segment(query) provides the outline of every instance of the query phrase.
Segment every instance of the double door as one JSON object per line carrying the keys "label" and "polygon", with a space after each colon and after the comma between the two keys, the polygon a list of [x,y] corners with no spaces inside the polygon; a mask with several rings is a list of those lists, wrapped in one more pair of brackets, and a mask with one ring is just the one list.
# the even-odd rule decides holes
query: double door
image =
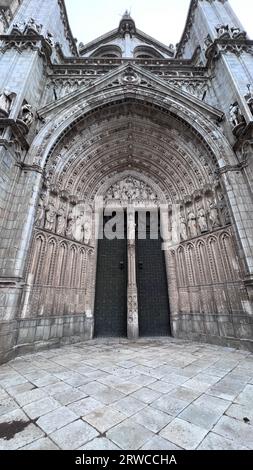
{"label": "double door", "polygon": [[[165,336],[170,335],[169,302],[165,259],[160,236],[153,240],[150,231],[150,218],[148,212],[146,218],[145,237],[139,237],[138,214],[136,214],[135,262],[138,299],[138,317],[139,335],[144,337]],[[124,239],[116,239],[110,240],[105,237],[98,242],[98,252],[95,309],[95,337],[127,337],[128,315],[128,253],[127,230],[127,217],[125,217],[125,234]],[[108,218],[104,218],[104,226],[108,222]],[[143,236],[143,225],[141,231]]]}

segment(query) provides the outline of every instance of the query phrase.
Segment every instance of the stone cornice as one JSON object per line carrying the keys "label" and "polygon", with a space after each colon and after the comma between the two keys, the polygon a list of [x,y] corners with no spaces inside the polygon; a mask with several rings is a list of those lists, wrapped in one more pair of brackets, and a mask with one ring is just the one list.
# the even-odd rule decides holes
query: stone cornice
{"label": "stone cornice", "polygon": [[17,162],[16,165],[17,166],[22,170],[20,171],[29,172],[33,172],[41,174],[43,174],[43,172],[42,168],[38,165],[34,164],[35,165],[28,165],[22,162]]}
{"label": "stone cornice", "polygon": [[248,166],[248,164],[246,160],[243,160],[243,161],[239,163],[236,165],[226,165],[218,170],[218,175],[220,176],[224,174],[226,174],[230,172],[236,172],[241,171]]}

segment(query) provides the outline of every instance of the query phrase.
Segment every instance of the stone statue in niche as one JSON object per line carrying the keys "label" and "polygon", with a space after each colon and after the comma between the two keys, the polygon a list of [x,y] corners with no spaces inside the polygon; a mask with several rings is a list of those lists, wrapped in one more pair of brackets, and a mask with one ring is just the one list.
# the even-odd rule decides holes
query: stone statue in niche
{"label": "stone statue in niche", "polygon": [[229,112],[230,114],[230,121],[233,127],[235,127],[244,122],[244,118],[240,110],[240,108],[238,102],[236,102],[232,104],[231,103]]}
{"label": "stone statue in niche", "polygon": [[218,207],[219,207],[221,214],[222,220],[225,225],[227,225],[231,223],[230,215],[225,199],[224,195],[222,193],[218,195],[219,199]]}
{"label": "stone statue in niche", "polygon": [[208,227],[206,213],[203,207],[199,207],[198,210],[198,223],[201,233],[204,233],[208,231]]}
{"label": "stone statue in niche", "polygon": [[25,123],[28,128],[30,127],[34,120],[35,116],[33,109],[31,105],[27,103],[26,103],[22,105],[21,110],[19,115],[19,119]]}
{"label": "stone statue in niche", "polygon": [[40,228],[44,228],[45,222],[45,197],[46,197],[45,193],[42,193],[39,200],[38,206],[37,213],[35,221],[35,225]]}
{"label": "stone statue in niche", "polygon": [[72,232],[73,237],[77,242],[82,243],[83,242],[84,234],[84,214],[83,212],[79,212],[75,218],[75,221],[73,225]]}
{"label": "stone statue in niche", "polygon": [[188,225],[189,233],[192,239],[193,238],[197,236],[198,236],[197,225],[196,221],[196,217],[193,211],[188,211]]}
{"label": "stone statue in niche", "polygon": [[74,237],[73,236],[73,232],[76,218],[73,210],[72,209],[68,215],[67,222],[66,236],[70,238]]}
{"label": "stone statue in niche", "polygon": [[186,239],[188,238],[187,231],[187,224],[186,220],[184,216],[181,216],[180,221],[180,237],[182,241],[188,240]]}
{"label": "stone statue in niche", "polygon": [[209,218],[211,225],[212,229],[214,229],[220,227],[220,222],[218,208],[216,203],[212,201],[213,202],[210,202]]}
{"label": "stone statue in niche", "polygon": [[5,90],[0,95],[0,117],[2,111],[2,114],[9,115],[10,109],[11,111],[11,106],[13,99],[15,95],[14,93],[9,93],[9,92]]}
{"label": "stone statue in niche", "polygon": [[66,219],[65,210],[62,206],[57,213],[56,229],[56,233],[59,235],[64,236],[66,231]]}
{"label": "stone statue in niche", "polygon": [[56,217],[56,210],[53,202],[50,202],[48,206],[46,207],[45,224],[45,229],[49,231],[53,231],[53,233],[55,229]]}
{"label": "stone statue in niche", "polygon": [[88,245],[90,243],[92,236],[92,218],[90,214],[86,214],[85,220],[83,228],[84,232],[84,243]]}
{"label": "stone statue in niche", "polygon": [[248,84],[247,86],[248,90],[248,94],[245,97],[245,98],[247,102],[247,104],[252,114],[253,114],[253,95],[251,91],[251,84]]}

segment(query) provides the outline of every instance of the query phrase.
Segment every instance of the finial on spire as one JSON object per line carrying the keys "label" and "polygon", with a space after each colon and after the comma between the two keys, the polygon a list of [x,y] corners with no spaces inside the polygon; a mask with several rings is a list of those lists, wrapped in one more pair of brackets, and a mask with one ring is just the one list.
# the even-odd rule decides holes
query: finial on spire
{"label": "finial on spire", "polygon": [[135,33],[136,32],[136,28],[134,20],[132,19],[130,11],[126,10],[120,22],[119,28],[119,32],[121,33],[124,38],[126,34],[128,34],[132,37]]}
{"label": "finial on spire", "polygon": [[130,15],[130,11],[126,10],[123,16],[123,18],[127,17],[128,18],[132,17]]}

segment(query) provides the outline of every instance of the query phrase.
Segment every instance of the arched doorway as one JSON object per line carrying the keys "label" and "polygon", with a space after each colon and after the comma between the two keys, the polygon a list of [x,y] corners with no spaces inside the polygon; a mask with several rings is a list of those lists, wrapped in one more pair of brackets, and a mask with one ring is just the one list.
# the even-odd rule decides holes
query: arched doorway
{"label": "arched doorway", "polygon": [[[241,281],[240,266],[234,245],[234,240],[225,192],[219,181],[217,158],[207,142],[183,119],[170,111],[142,99],[125,98],[94,110],[76,121],[58,140],[47,157],[44,180],[36,220],[28,274],[32,280],[25,312],[57,317],[70,322],[70,333],[83,329],[86,338],[93,338],[96,311],[95,306],[98,276],[101,272],[99,247],[96,229],[96,201],[98,197],[106,197],[113,187],[126,178],[134,178],[155,193],[156,198],[167,206],[167,248],[164,252],[166,272],[168,311],[172,334],[193,337],[220,336],[231,328],[230,320],[235,311],[239,311],[245,295]],[[148,286],[135,275],[140,256],[134,240],[127,249],[128,256],[127,275],[122,281],[123,291],[127,282],[127,336],[133,338],[145,333],[145,328],[140,328],[141,309],[144,301],[139,301],[138,282],[146,291]],[[105,249],[104,256],[109,258],[114,250]],[[173,218],[173,205],[178,207],[177,217]],[[113,335],[112,322],[106,333]],[[118,299],[125,298],[126,293],[121,291]],[[124,209],[124,201],[120,197],[121,207]],[[154,308],[151,319],[155,319]],[[120,201],[114,196],[114,203]],[[209,132],[207,139],[211,139]]]}

